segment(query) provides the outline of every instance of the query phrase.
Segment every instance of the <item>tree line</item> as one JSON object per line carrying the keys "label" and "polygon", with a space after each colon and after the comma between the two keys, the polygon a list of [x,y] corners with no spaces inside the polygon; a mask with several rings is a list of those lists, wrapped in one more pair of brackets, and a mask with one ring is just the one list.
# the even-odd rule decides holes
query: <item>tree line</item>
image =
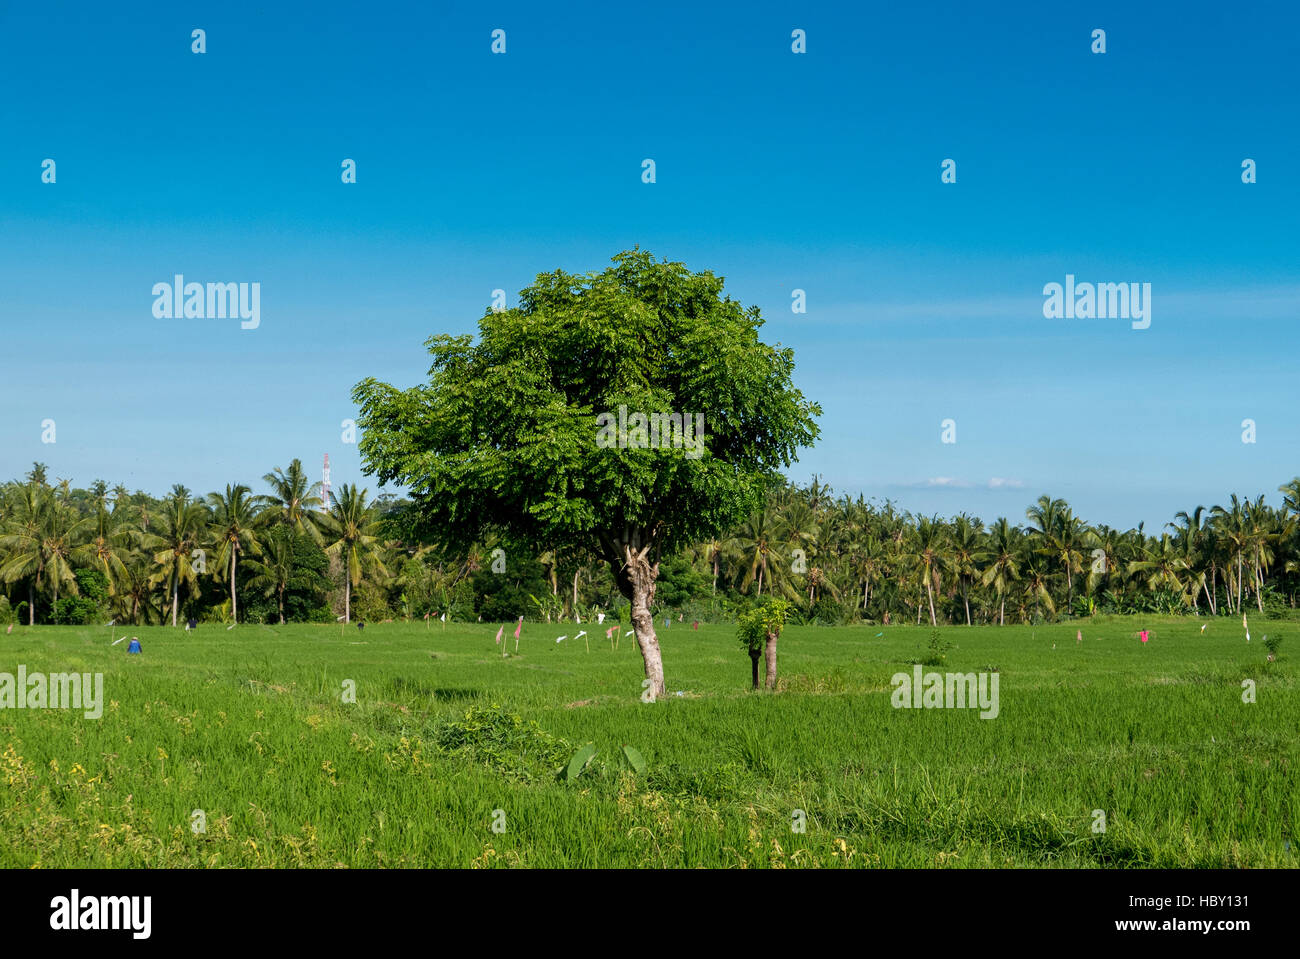
{"label": "tree line", "polygon": [[[459,551],[411,530],[402,520],[405,499],[343,483],[323,510],[320,490],[296,460],[262,476],[262,492],[238,483],[200,497],[179,484],[161,498],[95,480],[87,489],[48,479],[44,464],[0,488],[0,617],[10,622],[87,624],[110,618],[122,623],[179,625],[187,621],[262,622],[409,619],[446,615],[450,620],[508,621],[520,615],[547,623],[628,612],[607,561],[581,550],[530,551],[497,534]],[[1044,495],[1026,509],[1024,521],[915,515],[890,502],[838,495],[819,481],[774,484],[760,507],[732,531],[659,558],[654,614],[675,621],[733,619],[767,598],[789,602],[790,622],[976,624],[1034,623],[1102,613],[1291,614],[1300,584],[1300,476],[1281,487],[1282,507],[1233,494],[1225,503],[1179,511],[1159,532],[1088,524],[1064,501]]]}

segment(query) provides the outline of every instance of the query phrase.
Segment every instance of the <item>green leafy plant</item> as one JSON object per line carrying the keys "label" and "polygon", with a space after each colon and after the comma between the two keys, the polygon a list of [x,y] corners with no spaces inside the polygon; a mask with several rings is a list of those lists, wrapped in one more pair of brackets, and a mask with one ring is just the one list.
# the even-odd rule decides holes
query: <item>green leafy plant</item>
{"label": "green leafy plant", "polygon": [[[596,761],[598,751],[593,743],[581,746],[573,755],[559,777],[564,782],[572,783],[589,770],[594,774],[604,775],[610,768],[606,763]],[[625,743],[617,754],[616,766],[620,769],[628,770],[638,775],[644,774],[647,768],[646,760],[636,748]]]}
{"label": "green leafy plant", "polygon": [[760,654],[764,655],[766,668],[765,685],[770,690],[775,690],[777,678],[776,660],[777,642],[791,610],[791,604],[783,599],[772,599],[743,613],[738,618],[737,634],[742,648],[749,653],[752,665],[752,689],[759,689],[759,672],[758,665]]}
{"label": "green leafy plant", "polygon": [[506,712],[497,704],[470,707],[462,719],[444,722],[437,730],[435,741],[444,752],[469,758],[494,767],[517,779],[527,781],[564,769],[566,760],[572,747],[568,742],[542,729],[536,721],[525,721],[519,715]]}
{"label": "green leafy plant", "polygon": [[932,666],[941,666],[946,664],[946,653],[953,647],[953,643],[941,639],[938,630],[933,630],[927,650],[927,655],[921,661],[921,665]]}

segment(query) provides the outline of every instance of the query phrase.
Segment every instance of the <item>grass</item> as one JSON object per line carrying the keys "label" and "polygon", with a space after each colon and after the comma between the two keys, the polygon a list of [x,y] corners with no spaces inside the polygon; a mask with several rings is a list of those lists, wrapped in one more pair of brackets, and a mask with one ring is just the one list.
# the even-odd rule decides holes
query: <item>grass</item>
{"label": "grass", "polygon": [[[498,624],[370,624],[364,631],[336,626],[136,628],[143,656],[109,644],[108,628],[20,627],[0,639],[0,672],[103,672],[106,705],[99,721],[74,710],[0,710],[0,866],[113,866],[520,866],[1233,867],[1295,866],[1300,806],[1296,653],[1285,642],[1275,663],[1228,618],[1212,621],[1113,618],[1057,626],[942,628],[947,672],[1000,671],[1000,715],[983,721],[974,710],[892,709],[890,677],[927,658],[930,627],[788,628],[780,642],[781,689],[775,694],[749,692],[750,664],[729,626],[660,626],[670,693],[665,702],[643,704],[639,656],[630,637],[611,650],[602,627],[589,627],[591,646],[555,638],[576,628],[526,623],[519,654],[503,659],[492,641]],[[598,753],[571,783],[556,776],[588,742]],[[645,756],[644,774],[619,759],[624,743]],[[1244,679],[1256,682],[1256,703],[1242,702]],[[344,680],[355,681],[356,703],[343,702]],[[1145,647],[1133,635],[1145,626],[1156,632]],[[1092,831],[1097,809],[1105,812],[1105,832]],[[807,831],[791,830],[801,809]]]}

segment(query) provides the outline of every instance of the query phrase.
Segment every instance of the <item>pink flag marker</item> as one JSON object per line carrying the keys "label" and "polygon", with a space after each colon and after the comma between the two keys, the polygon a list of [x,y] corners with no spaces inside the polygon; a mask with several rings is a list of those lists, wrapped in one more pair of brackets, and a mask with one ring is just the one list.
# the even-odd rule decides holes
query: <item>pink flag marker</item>
{"label": "pink flag marker", "polygon": [[520,637],[524,616],[519,616],[516,628],[514,632],[514,636],[517,640]]}
{"label": "pink flag marker", "polygon": [[498,631],[495,638],[494,643],[499,645],[502,641],[504,630],[504,625],[502,625]]}

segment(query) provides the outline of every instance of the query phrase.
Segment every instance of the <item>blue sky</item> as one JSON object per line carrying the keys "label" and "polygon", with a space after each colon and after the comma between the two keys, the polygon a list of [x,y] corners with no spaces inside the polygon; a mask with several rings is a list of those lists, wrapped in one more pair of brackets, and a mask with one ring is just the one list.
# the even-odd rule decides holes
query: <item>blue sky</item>
{"label": "blue sky", "polygon": [[[340,442],[353,384],[369,374],[405,386],[423,379],[429,334],[473,332],[496,287],[514,297],[539,271],[599,269],[632,245],[723,275],[734,298],[763,308],[766,339],[795,347],[798,385],[823,405],[822,438],[790,472],[921,511],[1015,518],[1043,491],[1065,498],[1091,522],[1162,525],[1179,509],[1267,492],[1300,472],[1295,365],[1300,336],[1300,252],[1296,62],[1300,62],[1300,14],[1292,4],[929,4],[925,5],[681,4],[305,5],[295,13],[260,4],[24,5],[0,2],[0,343],[0,477],[19,477],[36,459],[82,486],[97,477],[160,494],[176,481],[203,492],[301,457],[315,473],[328,451],[336,482],[363,481],[356,447]],[[261,282],[261,327],[242,331],[237,320],[154,318],[152,286],[178,272],[192,280]],[[1042,287],[1070,273],[1082,281],[1152,283],[1152,327],[1135,332],[1124,319],[1044,319]],[[357,184],[340,183],[342,159],[357,160]],[[507,54],[490,53],[492,29],[506,29]],[[1257,160],[1258,183],[1241,183],[1242,159]],[[791,313],[791,289],[806,290],[808,313]],[[939,182],[944,158],[957,161],[957,184]],[[807,31],[807,54],[790,52],[792,29]],[[207,30],[207,53],[191,53],[192,29]],[[957,421],[957,443],[940,443],[943,419]],[[42,159],[57,161],[57,183],[41,183]],[[641,183],[642,159],[656,160],[657,183]],[[1257,421],[1257,443],[1241,443],[1244,418]],[[1094,28],[1106,30],[1106,54],[1090,52]],[[56,421],[56,443],[41,443],[44,419]]]}

